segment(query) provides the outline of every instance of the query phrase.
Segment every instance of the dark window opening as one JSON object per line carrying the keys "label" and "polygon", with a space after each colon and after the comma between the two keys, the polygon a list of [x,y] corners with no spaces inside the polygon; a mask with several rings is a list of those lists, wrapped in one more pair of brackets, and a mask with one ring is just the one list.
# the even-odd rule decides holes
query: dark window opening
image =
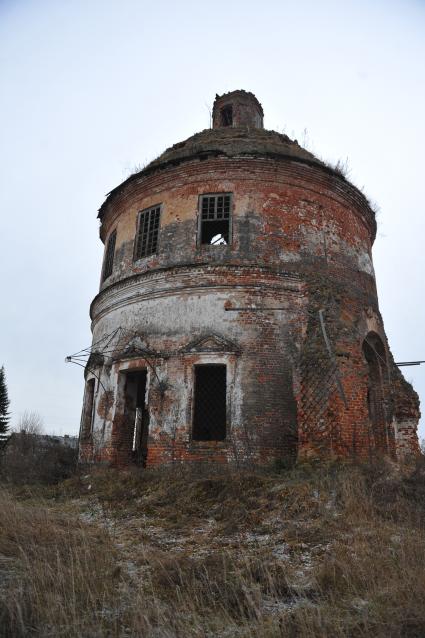
{"label": "dark window opening", "polygon": [[116,239],[116,230],[114,230],[110,236],[108,240],[105,258],[103,273],[102,281],[106,280],[112,273],[113,269],[115,249]]}
{"label": "dark window opening", "polygon": [[232,105],[228,105],[221,108],[220,112],[221,116],[221,126],[225,127],[228,126],[232,126],[233,124],[233,109]]}
{"label": "dark window opening", "polygon": [[230,242],[230,220],[231,198],[231,194],[221,194],[219,195],[205,195],[201,197],[200,226],[200,243],[211,245],[228,245]]}
{"label": "dark window opening", "polygon": [[194,390],[194,408],[193,431],[193,440],[202,441],[218,441],[226,439],[226,365],[200,365],[195,367]]}
{"label": "dark window opening", "polygon": [[147,376],[146,370],[126,373],[125,394],[125,416],[127,435],[126,434],[127,442],[131,456],[135,462],[145,465],[147,456],[149,422],[148,421],[148,411],[145,403],[146,381]]}
{"label": "dark window opening", "polygon": [[81,435],[83,440],[90,438],[92,432],[93,410],[94,405],[94,401],[95,379],[89,379],[86,384],[83,413]]}
{"label": "dark window opening", "polygon": [[160,213],[160,206],[156,206],[139,213],[138,227],[136,237],[134,256],[135,260],[151,255],[157,252],[158,244]]}

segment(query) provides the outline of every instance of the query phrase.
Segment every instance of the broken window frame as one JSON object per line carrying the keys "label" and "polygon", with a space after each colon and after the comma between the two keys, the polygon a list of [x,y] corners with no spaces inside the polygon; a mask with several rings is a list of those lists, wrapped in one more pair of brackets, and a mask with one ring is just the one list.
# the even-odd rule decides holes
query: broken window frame
{"label": "broken window frame", "polygon": [[[193,368],[192,421],[191,434],[191,441],[198,443],[204,443],[209,441],[214,442],[222,442],[227,439],[228,431],[228,380],[229,370],[227,364],[222,362],[213,363],[212,362],[195,364]],[[199,383],[199,379],[197,372],[201,369],[207,368],[219,368],[224,369],[224,407],[224,418],[220,426],[222,433],[218,438],[202,435],[200,424],[198,420],[202,418],[199,414],[199,392],[197,387]]]}
{"label": "broken window frame", "polygon": [[102,283],[108,278],[112,275],[114,263],[115,251],[117,231],[116,232],[116,228],[109,236],[106,246],[104,262],[102,274]]}
{"label": "broken window frame", "polygon": [[[230,192],[220,192],[218,193],[204,193],[199,195],[198,210],[198,247],[212,246],[216,248],[220,246],[232,246],[232,223],[233,201],[233,194]],[[210,224],[216,225],[221,222],[227,222],[227,234],[228,236],[226,244],[215,244],[207,242],[203,242],[203,230]],[[223,197],[222,211],[219,210],[219,199]],[[214,202],[213,210],[211,210],[211,200],[215,201]],[[214,234],[221,234],[224,238],[224,233],[220,231]],[[208,201],[207,207],[204,207],[204,201]],[[228,205],[227,207],[225,198],[228,198]]]}
{"label": "broken window frame", "polygon": [[137,218],[137,223],[134,247],[133,261],[137,261],[158,253],[159,243],[159,234],[162,208],[162,204],[157,204],[148,208],[139,211]]}

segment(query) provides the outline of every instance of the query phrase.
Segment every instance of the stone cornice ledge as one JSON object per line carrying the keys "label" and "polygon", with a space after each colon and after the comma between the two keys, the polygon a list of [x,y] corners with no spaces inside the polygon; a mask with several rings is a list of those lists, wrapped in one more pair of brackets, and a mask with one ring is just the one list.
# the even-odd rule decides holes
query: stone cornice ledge
{"label": "stone cornice ledge", "polygon": [[[180,293],[190,290],[195,291],[210,289],[265,288],[299,293],[302,288],[302,279],[298,274],[261,267],[233,265],[206,265],[194,264],[160,269],[152,272],[136,274],[119,281],[104,289],[93,299],[90,308],[90,316],[93,321],[98,320],[104,313],[121,306],[139,301]],[[224,277],[233,271],[243,271],[243,281],[239,284],[235,282],[227,283]],[[275,285],[269,281],[270,276],[275,277],[277,281]]]}

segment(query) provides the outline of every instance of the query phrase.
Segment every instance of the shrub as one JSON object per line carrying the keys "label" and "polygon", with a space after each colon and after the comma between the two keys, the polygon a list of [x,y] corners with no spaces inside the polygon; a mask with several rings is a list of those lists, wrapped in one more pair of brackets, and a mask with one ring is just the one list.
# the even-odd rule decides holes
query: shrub
{"label": "shrub", "polygon": [[62,480],[71,476],[75,469],[77,460],[77,449],[62,443],[60,439],[27,432],[25,430],[17,433],[13,433],[2,455],[0,469],[3,481],[15,484],[30,484],[34,483],[55,484]]}

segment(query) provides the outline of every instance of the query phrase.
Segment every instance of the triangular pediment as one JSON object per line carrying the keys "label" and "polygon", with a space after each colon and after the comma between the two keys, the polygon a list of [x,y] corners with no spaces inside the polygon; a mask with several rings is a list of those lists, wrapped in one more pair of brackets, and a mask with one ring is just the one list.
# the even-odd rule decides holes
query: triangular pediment
{"label": "triangular pediment", "polygon": [[208,353],[212,352],[223,353],[240,353],[240,348],[236,343],[214,333],[209,333],[191,341],[185,346],[181,348],[181,352],[190,353]]}
{"label": "triangular pediment", "polygon": [[124,359],[141,357],[146,356],[153,356],[156,354],[142,338],[138,336],[131,339],[124,347],[114,354],[113,359]]}

